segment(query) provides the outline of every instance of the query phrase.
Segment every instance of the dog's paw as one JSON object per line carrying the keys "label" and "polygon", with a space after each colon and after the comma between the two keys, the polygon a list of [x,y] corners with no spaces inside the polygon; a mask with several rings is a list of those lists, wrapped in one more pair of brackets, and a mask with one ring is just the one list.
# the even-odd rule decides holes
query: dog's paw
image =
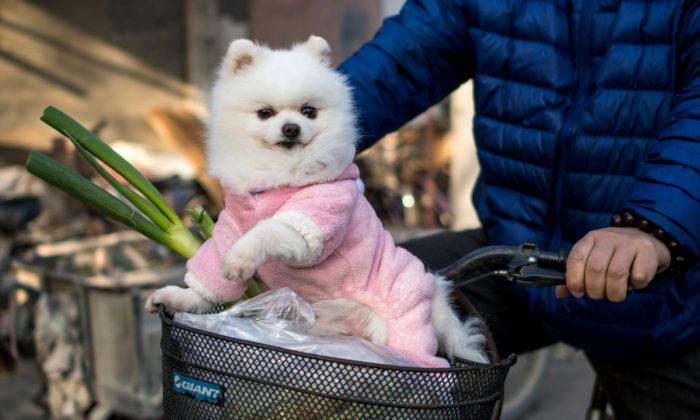
{"label": "dog's paw", "polygon": [[257,268],[253,263],[252,265],[249,261],[241,260],[235,260],[229,263],[228,263],[223,266],[222,271],[224,278],[234,281],[243,281],[253,277]]}
{"label": "dog's paw", "polygon": [[241,246],[244,244],[235,244],[225,256],[222,271],[224,278],[235,281],[244,281],[253,277],[257,269],[264,259],[264,254],[258,247],[252,246]]}
{"label": "dog's paw", "polygon": [[168,313],[172,314],[176,312],[192,312],[196,313],[205,312],[213,307],[213,304],[204,299],[191,289],[187,288],[183,288],[176,286],[167,286],[153,292],[153,293],[145,302],[144,308],[147,312],[156,313],[159,305],[163,305]]}
{"label": "dog's paw", "polygon": [[[147,299],[144,306],[145,310],[150,313],[156,313],[160,305],[165,306],[167,312],[174,312],[171,310],[177,310],[176,305],[177,298],[176,297],[179,293],[180,288],[176,286],[167,286],[153,292]],[[178,290],[172,290],[177,288]]]}

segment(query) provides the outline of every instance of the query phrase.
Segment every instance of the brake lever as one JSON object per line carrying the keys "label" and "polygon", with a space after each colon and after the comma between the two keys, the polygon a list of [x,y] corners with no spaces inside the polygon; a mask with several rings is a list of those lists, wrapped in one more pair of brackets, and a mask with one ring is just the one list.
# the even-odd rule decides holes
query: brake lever
{"label": "brake lever", "polygon": [[508,265],[505,278],[510,281],[529,286],[534,286],[538,288],[566,284],[566,275],[565,271],[566,265],[567,253],[564,249],[557,253],[544,251],[539,251],[534,243],[524,243],[520,248],[516,256]]}
{"label": "brake lever", "polygon": [[539,266],[526,266],[520,267],[517,272],[513,271],[509,271],[509,275],[508,280],[513,281],[519,284],[538,287],[538,288],[566,284],[566,277],[565,273],[554,269],[538,267]]}

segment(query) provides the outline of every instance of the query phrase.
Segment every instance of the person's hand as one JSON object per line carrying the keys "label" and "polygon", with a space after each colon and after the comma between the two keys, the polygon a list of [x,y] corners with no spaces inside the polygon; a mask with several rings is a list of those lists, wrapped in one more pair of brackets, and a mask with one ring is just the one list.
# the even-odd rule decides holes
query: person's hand
{"label": "person's hand", "polygon": [[610,227],[589,232],[573,246],[568,257],[566,271],[566,286],[557,286],[556,295],[559,299],[570,294],[576,297],[588,296],[594,299],[606,298],[613,302],[622,302],[626,297],[629,285],[636,289],[646,288],[656,274],[668,268],[671,258],[668,248],[660,241],[649,234],[634,228],[616,228]]}

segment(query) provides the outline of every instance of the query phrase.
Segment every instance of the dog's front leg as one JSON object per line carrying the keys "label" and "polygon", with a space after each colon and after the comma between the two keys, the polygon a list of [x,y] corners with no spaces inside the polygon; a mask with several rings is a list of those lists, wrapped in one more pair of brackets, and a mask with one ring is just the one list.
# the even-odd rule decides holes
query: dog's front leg
{"label": "dog's front leg", "polygon": [[223,271],[224,277],[230,280],[242,281],[251,278],[259,266],[269,257],[277,257],[291,265],[304,265],[310,258],[310,248],[307,241],[300,232],[282,219],[274,217],[261,222],[239,239],[227,252],[224,258]]}

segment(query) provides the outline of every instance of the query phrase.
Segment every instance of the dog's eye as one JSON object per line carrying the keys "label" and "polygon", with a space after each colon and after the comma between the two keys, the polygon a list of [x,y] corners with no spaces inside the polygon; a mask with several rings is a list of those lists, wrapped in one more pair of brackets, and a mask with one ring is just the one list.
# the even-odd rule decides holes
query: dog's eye
{"label": "dog's eye", "polygon": [[303,107],[302,107],[300,112],[306,117],[310,119],[312,119],[316,118],[317,114],[317,112],[316,108],[309,106],[305,106]]}
{"label": "dog's eye", "polygon": [[267,119],[271,117],[275,114],[274,110],[271,108],[265,107],[267,108],[262,108],[257,111],[257,114],[260,119]]}

